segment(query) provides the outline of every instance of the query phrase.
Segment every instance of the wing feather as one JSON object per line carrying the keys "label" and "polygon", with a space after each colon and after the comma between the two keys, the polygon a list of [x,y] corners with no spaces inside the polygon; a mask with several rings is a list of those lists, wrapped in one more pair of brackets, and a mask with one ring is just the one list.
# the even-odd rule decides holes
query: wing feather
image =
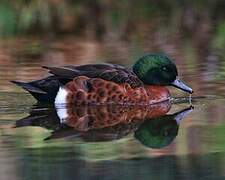
{"label": "wing feather", "polygon": [[109,64],[87,64],[89,65],[73,66],[52,67],[43,66],[45,67],[42,67],[48,69],[50,73],[58,77],[59,77],[59,81],[61,79],[65,80],[66,78],[68,81],[78,76],[86,76],[92,78],[101,78],[105,80],[112,81],[118,83],[128,83],[133,87],[143,86],[143,84],[141,80],[130,70],[124,67],[119,65]]}

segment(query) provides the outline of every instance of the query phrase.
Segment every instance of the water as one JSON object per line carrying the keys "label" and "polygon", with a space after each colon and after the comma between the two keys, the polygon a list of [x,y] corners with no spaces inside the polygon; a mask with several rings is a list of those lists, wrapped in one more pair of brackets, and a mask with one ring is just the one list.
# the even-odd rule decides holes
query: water
{"label": "water", "polygon": [[[119,179],[191,179],[225,179],[225,140],[224,136],[225,128],[225,88],[223,47],[213,45],[219,37],[217,30],[221,25],[201,18],[199,28],[192,31],[195,35],[188,38],[182,28],[178,30],[171,26],[165,28],[164,21],[155,21],[158,28],[148,31],[152,26],[139,23],[140,27],[128,40],[117,37],[117,33],[109,32],[103,40],[97,41],[91,37],[79,38],[72,36],[61,37],[53,40],[47,38],[27,37],[21,37],[5,39],[0,42],[0,172],[0,178],[5,180],[16,179],[102,179],[110,180]],[[57,112],[49,106],[38,106],[33,98],[22,90],[9,82],[11,80],[18,80],[27,81],[47,76],[47,72],[41,66],[55,66],[69,64],[79,64],[109,62],[130,66],[135,60],[147,52],[164,52],[174,59],[179,71],[180,77],[194,89],[191,105],[195,108],[190,107],[188,95],[169,86],[173,99],[171,105],[159,105],[155,107],[142,108],[138,107],[127,108],[115,107],[80,107],[73,110],[73,117],[68,124],[61,124],[62,119],[57,116]],[[171,115],[184,110],[190,110],[188,114],[180,120]],[[151,136],[147,139],[141,138],[151,131]],[[33,52],[34,44],[39,48],[38,52]],[[179,16],[173,16],[173,22]],[[104,116],[100,117],[103,111]]]}
{"label": "water", "polygon": [[[211,82],[204,81],[199,85],[199,81],[202,80],[199,74],[188,73],[183,76],[186,80],[195,90],[192,101],[194,108],[189,114],[180,121],[179,126],[173,126],[172,131],[172,139],[166,143],[162,142],[155,145],[153,141],[148,146],[136,137],[139,131],[140,126],[144,121],[144,117],[123,124],[124,120],[119,121],[120,117],[125,116],[124,113],[115,115],[118,119],[112,120],[101,126],[96,121],[96,126],[83,123],[71,127],[64,126],[60,126],[60,121],[52,108],[44,106],[40,107],[36,106],[33,98],[28,94],[8,82],[13,79],[28,80],[45,76],[46,72],[39,67],[49,61],[40,62],[36,61],[32,62],[28,61],[17,62],[10,58],[8,63],[1,61],[1,70],[2,74],[0,82],[1,86],[0,99],[1,103],[0,114],[0,129],[1,133],[0,142],[1,179],[67,179],[71,178],[78,179],[135,179],[139,178],[144,179],[173,179],[177,178],[188,179],[224,179],[225,175],[224,171],[225,167],[225,144],[224,137],[225,123],[224,119],[225,105],[224,93],[220,90],[224,88],[223,83]],[[172,114],[190,106],[188,95],[172,88],[170,89],[174,98],[172,106],[167,114]],[[129,112],[138,112],[143,115],[146,109],[130,109]],[[179,64],[178,68],[181,73],[186,68]],[[21,119],[25,118],[29,116],[28,120],[21,123]],[[111,113],[110,108],[105,113],[106,115]],[[57,64],[56,59],[51,64]],[[156,117],[152,122],[158,122]],[[98,115],[99,109],[94,112]],[[16,124],[18,126],[25,126],[15,128]],[[119,110],[114,108],[115,113]],[[155,127],[162,128],[162,125]],[[98,56],[102,56],[101,51]],[[131,120],[129,115],[127,120]],[[86,131],[93,128],[95,130]],[[207,88],[209,85],[211,89]]]}
{"label": "water", "polygon": [[[114,116],[119,118],[126,114],[126,120],[132,120],[129,122],[109,119],[108,122],[102,125],[97,122],[103,119],[92,119],[93,123],[88,126],[82,125],[83,121],[78,125],[73,123],[74,117],[78,121],[79,118],[88,114],[81,114],[76,118],[78,114],[86,108],[86,111],[95,109],[92,114],[99,114],[104,107],[99,108],[93,107],[80,107],[75,108],[74,116],[70,123],[70,127],[60,124],[60,120],[57,116],[55,110],[47,106],[32,106],[33,102],[30,96],[24,93],[7,93],[1,92],[1,103],[6,98],[12,98],[1,105],[1,139],[0,158],[2,163],[1,176],[5,179],[42,179],[43,177],[47,179],[68,179],[72,178],[81,179],[123,179],[127,178],[132,179],[140,178],[145,179],[154,178],[165,179],[173,179],[177,178],[190,179],[224,179],[225,156],[224,141],[224,118],[223,120],[224,99],[217,99],[213,97],[195,98],[193,100],[194,109],[189,108],[188,98],[182,98],[174,99],[172,106],[158,105],[152,106],[145,109],[134,107],[128,110],[125,108],[119,114],[115,107],[104,110],[106,116],[111,113],[118,113]],[[151,143],[143,143],[140,137],[147,125],[153,127],[153,131],[163,129],[163,134],[169,133],[165,135],[169,139],[168,143],[154,143],[154,137],[148,141]],[[168,115],[183,109],[191,111],[181,121],[176,123],[175,118]],[[157,109],[159,114],[164,114],[170,108],[170,112],[165,115],[143,121],[143,115],[147,110],[155,112]],[[157,138],[162,133],[156,132],[155,137]],[[130,117],[141,117],[137,120]]]}

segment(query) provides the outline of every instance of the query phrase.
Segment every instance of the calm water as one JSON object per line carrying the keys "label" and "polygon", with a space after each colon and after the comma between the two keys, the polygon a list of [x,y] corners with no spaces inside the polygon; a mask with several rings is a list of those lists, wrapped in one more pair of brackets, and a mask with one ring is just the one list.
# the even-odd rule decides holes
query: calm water
{"label": "calm water", "polygon": [[[165,42],[156,48],[149,42],[135,42],[131,44],[124,42],[98,42],[91,40],[80,40],[72,38],[66,38],[55,42],[47,43],[46,50],[39,54],[34,54],[26,48],[32,46],[32,42],[36,39],[25,39],[8,40],[1,44],[0,57],[0,179],[8,180],[13,179],[128,179],[203,179],[225,179],[225,99],[225,82],[223,78],[223,68],[217,56],[207,54],[197,51],[190,51],[193,44],[177,47],[175,42]],[[190,112],[177,124],[172,114],[189,108],[188,95],[170,87],[173,98],[172,105],[159,105],[155,107],[143,108],[137,107],[127,108],[85,107],[75,108],[71,120],[66,124],[61,124],[55,109],[45,106],[37,106],[34,99],[28,94],[7,81],[12,80],[21,80],[26,81],[43,77],[47,75],[46,71],[40,68],[43,65],[82,64],[100,62],[113,62],[129,66],[138,57],[145,52],[159,51],[167,53],[174,59],[178,67],[180,75],[195,91],[192,102],[194,109]],[[145,133],[150,133],[149,138],[145,139]],[[35,46],[42,46],[42,44],[35,44]],[[153,117],[155,112],[158,117]]]}

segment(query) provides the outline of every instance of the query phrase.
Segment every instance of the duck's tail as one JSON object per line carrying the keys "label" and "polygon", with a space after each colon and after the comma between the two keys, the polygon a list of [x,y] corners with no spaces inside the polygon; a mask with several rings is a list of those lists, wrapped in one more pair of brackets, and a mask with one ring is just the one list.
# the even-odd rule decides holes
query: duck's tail
{"label": "duck's tail", "polygon": [[23,82],[17,81],[9,81],[11,82],[15,84],[16,84],[16,85],[21,87],[29,92],[40,94],[45,94],[47,93],[42,90],[36,87],[35,87],[30,83]]}
{"label": "duck's tail", "polygon": [[52,91],[47,91],[43,89],[40,85],[37,84],[39,83],[33,82],[29,82],[25,83],[27,82],[13,81],[9,81],[15,84],[20,87],[21,87],[30,93],[38,102],[53,103],[55,99],[56,93],[56,91],[55,93],[53,88]]}

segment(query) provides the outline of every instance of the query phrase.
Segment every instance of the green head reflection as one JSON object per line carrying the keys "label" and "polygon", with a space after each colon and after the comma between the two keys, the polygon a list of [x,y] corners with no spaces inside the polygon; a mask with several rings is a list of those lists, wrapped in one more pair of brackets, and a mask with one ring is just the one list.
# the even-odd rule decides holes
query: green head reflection
{"label": "green head reflection", "polygon": [[135,138],[140,141],[143,145],[148,147],[150,148],[154,148],[159,149],[168,146],[174,139],[177,136],[179,127],[179,123],[184,117],[185,116],[193,110],[192,106],[188,108],[176,113],[155,118],[149,119],[146,120],[135,132]]}

